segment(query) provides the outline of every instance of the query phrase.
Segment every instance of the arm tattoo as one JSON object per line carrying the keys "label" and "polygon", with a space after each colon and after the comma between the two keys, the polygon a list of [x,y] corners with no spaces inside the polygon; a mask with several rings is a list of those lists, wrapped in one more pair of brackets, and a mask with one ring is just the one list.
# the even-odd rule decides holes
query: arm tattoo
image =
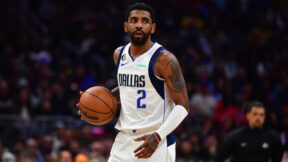
{"label": "arm tattoo", "polygon": [[166,71],[170,72],[169,73],[168,77],[171,82],[171,86],[170,84],[168,84],[168,88],[177,93],[179,93],[185,91],[185,82],[180,70],[180,68],[175,60],[172,60],[168,62],[166,66]]}
{"label": "arm tattoo", "polygon": [[111,91],[112,95],[116,98],[118,104],[119,102],[120,104],[120,96],[119,87],[116,87],[112,90]]}

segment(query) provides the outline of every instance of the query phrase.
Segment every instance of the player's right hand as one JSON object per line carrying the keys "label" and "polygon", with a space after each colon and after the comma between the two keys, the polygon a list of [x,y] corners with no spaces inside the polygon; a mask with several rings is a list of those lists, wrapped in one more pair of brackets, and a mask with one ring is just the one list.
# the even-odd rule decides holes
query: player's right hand
{"label": "player's right hand", "polygon": [[135,157],[139,158],[137,159],[146,158],[150,158],[157,148],[159,144],[157,141],[157,140],[153,134],[150,134],[146,135],[139,137],[135,139],[134,140],[138,142],[140,141],[144,141],[144,143],[138,147],[138,148],[134,150]]}
{"label": "player's right hand", "polygon": [[[81,120],[84,120],[81,114],[80,110],[78,110],[78,115],[81,116]],[[77,108],[79,109],[80,108],[79,101],[76,105]],[[81,97],[84,92],[82,91],[79,92],[80,96]]]}

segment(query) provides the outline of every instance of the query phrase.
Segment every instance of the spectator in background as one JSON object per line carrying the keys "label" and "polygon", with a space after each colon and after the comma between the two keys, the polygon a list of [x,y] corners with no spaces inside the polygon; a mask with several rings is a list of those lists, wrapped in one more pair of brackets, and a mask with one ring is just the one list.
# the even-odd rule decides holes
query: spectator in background
{"label": "spectator in background", "polygon": [[38,113],[40,115],[51,115],[55,114],[54,105],[52,105],[51,99],[52,101],[52,96],[51,89],[45,89],[43,92],[43,96],[42,101],[39,106],[37,114]]}
{"label": "spectator in background", "polygon": [[45,162],[53,160],[51,159],[53,155],[52,153],[53,147],[53,140],[52,136],[47,134],[48,135],[44,135],[41,139],[41,146],[40,151],[41,149],[41,154],[42,154],[45,160]]}
{"label": "spectator in background", "polygon": [[203,143],[203,147],[199,152],[199,157],[205,161],[209,161],[213,160],[213,156],[215,155],[217,147],[218,147],[218,141],[215,135],[211,135],[206,138],[205,139]]}
{"label": "spectator in background", "polygon": [[57,162],[73,162],[72,155],[70,151],[66,150],[62,150],[59,154],[59,156]]}
{"label": "spectator in background", "polygon": [[7,150],[5,150],[2,155],[1,162],[16,162],[16,158],[14,154],[11,152]]}
{"label": "spectator in background", "polygon": [[197,148],[196,147],[198,146],[192,145],[192,143],[188,140],[181,140],[183,141],[179,141],[178,148],[179,151],[177,153],[177,162],[186,162],[187,160],[196,156],[195,153],[197,152],[195,152]]}
{"label": "spectator in background", "polygon": [[44,159],[42,155],[39,147],[39,142],[35,139],[37,138],[29,138],[28,140],[27,138],[26,145],[26,150],[30,150],[32,152],[37,155],[37,162],[44,162]]}
{"label": "spectator in background", "polygon": [[13,100],[12,100],[9,87],[8,82],[5,80],[0,80],[0,90],[1,88],[0,95],[0,114],[10,114],[12,111]]}
{"label": "spectator in background", "polygon": [[17,96],[17,99],[15,103],[14,101],[13,112],[13,113],[19,115],[19,118],[25,121],[30,121],[33,116],[34,116],[35,112],[35,108],[33,106],[32,101],[31,103],[30,92],[29,87],[24,87],[20,88],[19,96]]}
{"label": "spectator in background", "polygon": [[63,122],[57,121],[55,124],[55,125],[52,136],[53,140],[53,148],[52,152],[54,152],[51,154],[54,154],[60,151],[61,150],[59,149],[64,147],[65,130],[65,126]]}
{"label": "spectator in background", "polygon": [[95,141],[91,143],[90,148],[90,156],[91,162],[104,162],[108,160],[105,157],[105,144],[104,146],[103,142],[99,141]]}
{"label": "spectator in background", "polygon": [[275,132],[269,129],[265,128],[264,124],[266,116],[267,111],[262,103],[257,101],[255,101],[250,103],[247,107],[246,112],[246,117],[248,121],[248,125],[237,129],[231,132],[227,135],[218,149],[217,153],[214,160],[216,162],[224,162],[229,157],[231,162],[267,162],[270,160],[273,162],[280,162],[282,158],[282,152],[283,154],[280,138]]}
{"label": "spectator in background", "polygon": [[18,140],[14,141],[15,143],[12,150],[13,150],[13,151],[18,158],[20,154],[20,153],[26,149],[25,146],[26,148],[25,143],[25,141],[24,140],[16,139]]}
{"label": "spectator in background", "polygon": [[215,107],[213,115],[213,120],[220,126],[221,130],[227,130],[225,123],[229,120],[233,123],[232,124],[237,126],[243,124],[245,124],[246,119],[245,121],[244,115],[239,107],[236,102],[234,89],[233,89],[232,85],[227,82],[226,83],[224,86],[221,99],[220,99]]}
{"label": "spectator in background", "polygon": [[190,100],[192,113],[195,115],[202,116],[205,118],[207,117],[211,117],[213,115],[213,111],[216,105],[216,100],[212,95],[207,82],[203,81],[204,82],[201,82],[197,90],[191,98]]}
{"label": "spectator in background", "polygon": [[20,153],[19,162],[39,162],[37,159],[37,155],[38,157],[37,153],[31,150],[26,150]]}

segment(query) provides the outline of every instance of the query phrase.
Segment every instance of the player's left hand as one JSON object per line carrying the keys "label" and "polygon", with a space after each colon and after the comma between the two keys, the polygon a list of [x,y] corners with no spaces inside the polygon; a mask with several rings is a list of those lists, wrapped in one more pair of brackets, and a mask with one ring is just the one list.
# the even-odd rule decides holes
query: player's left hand
{"label": "player's left hand", "polygon": [[[81,120],[84,120],[81,114],[80,110],[79,109],[77,114],[79,114],[77,115],[81,117]],[[82,91],[79,92],[80,96],[82,96],[84,92]],[[79,103],[77,103],[76,106],[78,109],[80,107]]]}
{"label": "player's left hand", "polygon": [[159,144],[158,144],[157,140],[153,134],[148,134],[150,135],[145,135],[141,137],[134,139],[136,141],[144,141],[144,143],[138,147],[138,148],[134,150],[134,153],[137,158],[148,158],[152,156],[152,155],[155,151]]}

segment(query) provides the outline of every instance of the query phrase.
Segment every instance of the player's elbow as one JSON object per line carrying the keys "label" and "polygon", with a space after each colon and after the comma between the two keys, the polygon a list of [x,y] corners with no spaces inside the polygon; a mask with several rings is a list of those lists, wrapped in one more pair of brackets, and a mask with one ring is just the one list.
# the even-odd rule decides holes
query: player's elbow
{"label": "player's elbow", "polygon": [[184,107],[189,114],[189,110],[190,111],[188,100],[186,101],[179,102],[174,104],[179,105],[180,105]]}
{"label": "player's elbow", "polygon": [[173,102],[174,100],[175,105],[180,105],[184,107],[189,114],[189,104],[188,95],[185,93],[181,94],[183,95],[179,95],[175,97],[175,96],[173,97],[172,95]]}
{"label": "player's elbow", "polygon": [[189,113],[190,109],[189,104],[188,103],[184,105],[185,108],[188,113]]}
{"label": "player's elbow", "polygon": [[184,104],[183,106],[185,107],[188,113],[189,113],[190,110],[188,97],[189,96],[185,97]]}

